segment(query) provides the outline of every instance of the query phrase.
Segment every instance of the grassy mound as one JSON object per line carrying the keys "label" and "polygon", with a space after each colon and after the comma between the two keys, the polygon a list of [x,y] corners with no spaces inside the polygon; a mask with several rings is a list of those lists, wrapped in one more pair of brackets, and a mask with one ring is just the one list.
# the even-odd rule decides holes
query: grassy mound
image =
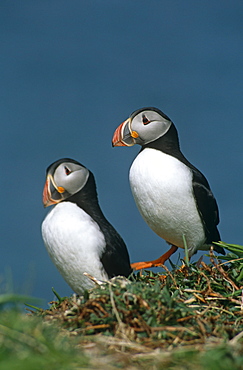
{"label": "grassy mound", "polygon": [[119,368],[130,369],[208,369],[243,369],[243,281],[243,247],[221,243],[230,252],[218,261],[211,250],[209,266],[202,261],[192,264],[187,263],[181,268],[174,266],[170,272],[164,265],[163,275],[149,271],[144,271],[128,279],[118,277],[102,284],[97,283],[93,289],[82,296],[60,297],[56,292],[57,300],[50,303],[50,307],[46,310],[30,308],[27,316],[15,311],[3,310],[0,316],[0,369],[40,369],[44,368],[59,369],[115,369]]}
{"label": "grassy mound", "polygon": [[[228,357],[228,361],[219,365],[224,366],[228,363],[240,368],[243,363],[243,297],[242,293],[243,253],[243,248],[239,246],[220,243],[231,251],[224,258],[225,262],[220,261],[210,252],[210,265],[200,262],[192,264],[186,264],[181,268],[175,267],[170,271],[164,266],[164,275],[158,274],[149,271],[141,272],[129,280],[119,277],[96,287],[81,297],[62,298],[57,295],[57,299],[48,310],[42,310],[37,313],[46,321],[54,322],[71,334],[79,337],[81,343],[89,344],[96,342],[123,353],[133,354],[137,360],[155,356],[158,362],[162,352],[167,354],[166,361],[168,361],[168,351],[177,353],[188,361],[187,352],[192,358],[207,351],[206,359],[210,357],[210,352],[217,351],[217,361],[221,358]],[[208,367],[213,362],[211,358]]]}

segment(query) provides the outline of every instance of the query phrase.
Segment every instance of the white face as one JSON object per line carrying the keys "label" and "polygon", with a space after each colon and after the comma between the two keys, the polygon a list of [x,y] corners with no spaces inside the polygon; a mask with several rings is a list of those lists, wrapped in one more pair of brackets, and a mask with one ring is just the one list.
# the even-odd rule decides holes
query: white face
{"label": "white face", "polygon": [[53,176],[54,181],[56,186],[59,187],[64,188],[68,193],[72,195],[76,193],[82,189],[85,185],[88,179],[89,175],[89,170],[84,167],[80,165],[74,163],[68,162],[64,162],[59,165],[56,169]]}
{"label": "white face", "polygon": [[137,144],[143,145],[156,140],[166,134],[170,127],[172,123],[169,119],[167,119],[160,114],[156,111],[152,110],[146,110],[139,112],[136,116],[131,116],[130,127],[133,137],[138,136],[134,139]]}

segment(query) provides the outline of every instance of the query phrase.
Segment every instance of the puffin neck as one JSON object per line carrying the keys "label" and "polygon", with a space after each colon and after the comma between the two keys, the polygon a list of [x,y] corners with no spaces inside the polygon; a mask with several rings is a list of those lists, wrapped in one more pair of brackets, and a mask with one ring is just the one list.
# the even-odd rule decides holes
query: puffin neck
{"label": "puffin neck", "polygon": [[174,152],[179,151],[180,153],[179,141],[178,134],[176,129],[173,123],[172,123],[169,129],[166,134],[153,141],[150,142],[142,146],[142,149],[149,148],[157,149],[167,154],[172,154],[172,156]]}
{"label": "puffin neck", "polygon": [[185,158],[180,149],[178,133],[173,123],[172,122],[171,126],[166,134],[159,138],[142,146],[141,152],[143,149],[148,148],[159,150],[166,154],[171,155],[190,167],[193,167],[189,161]]}
{"label": "puffin neck", "polygon": [[98,202],[98,198],[95,181],[94,177],[92,173],[93,172],[89,172],[89,177],[87,182],[83,188],[78,192],[65,200],[65,201],[74,203],[76,204],[88,214],[98,223],[101,223],[97,221],[104,219],[104,216],[101,210]]}

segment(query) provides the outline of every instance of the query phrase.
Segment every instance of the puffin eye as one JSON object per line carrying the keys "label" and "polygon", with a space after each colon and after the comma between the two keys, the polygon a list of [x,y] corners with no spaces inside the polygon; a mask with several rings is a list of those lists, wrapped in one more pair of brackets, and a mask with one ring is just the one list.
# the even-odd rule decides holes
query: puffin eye
{"label": "puffin eye", "polygon": [[66,175],[69,175],[71,172],[71,170],[66,166],[64,167]]}
{"label": "puffin eye", "polygon": [[144,113],[142,116],[142,121],[144,125],[146,125],[150,123],[151,122],[145,115]]}

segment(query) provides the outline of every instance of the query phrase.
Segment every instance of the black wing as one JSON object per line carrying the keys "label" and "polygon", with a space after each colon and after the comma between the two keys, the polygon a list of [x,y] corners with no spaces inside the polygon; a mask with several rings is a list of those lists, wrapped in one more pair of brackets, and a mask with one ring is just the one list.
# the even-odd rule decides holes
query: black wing
{"label": "black wing", "polygon": [[[193,174],[193,189],[194,195],[196,202],[197,208],[203,224],[206,236],[206,243],[209,244],[215,241],[215,242],[220,240],[220,235],[217,226],[219,222],[219,213],[217,203],[215,199],[208,183],[206,179],[203,174],[199,171],[191,167]],[[219,253],[225,254],[224,249],[218,246],[214,246],[214,249]]]}
{"label": "black wing", "polygon": [[106,242],[106,248],[101,257],[101,260],[105,270],[109,278],[120,275],[123,276],[128,277],[132,272],[129,255],[125,244],[123,240],[113,227],[108,221],[107,224],[100,226],[104,234]]}

